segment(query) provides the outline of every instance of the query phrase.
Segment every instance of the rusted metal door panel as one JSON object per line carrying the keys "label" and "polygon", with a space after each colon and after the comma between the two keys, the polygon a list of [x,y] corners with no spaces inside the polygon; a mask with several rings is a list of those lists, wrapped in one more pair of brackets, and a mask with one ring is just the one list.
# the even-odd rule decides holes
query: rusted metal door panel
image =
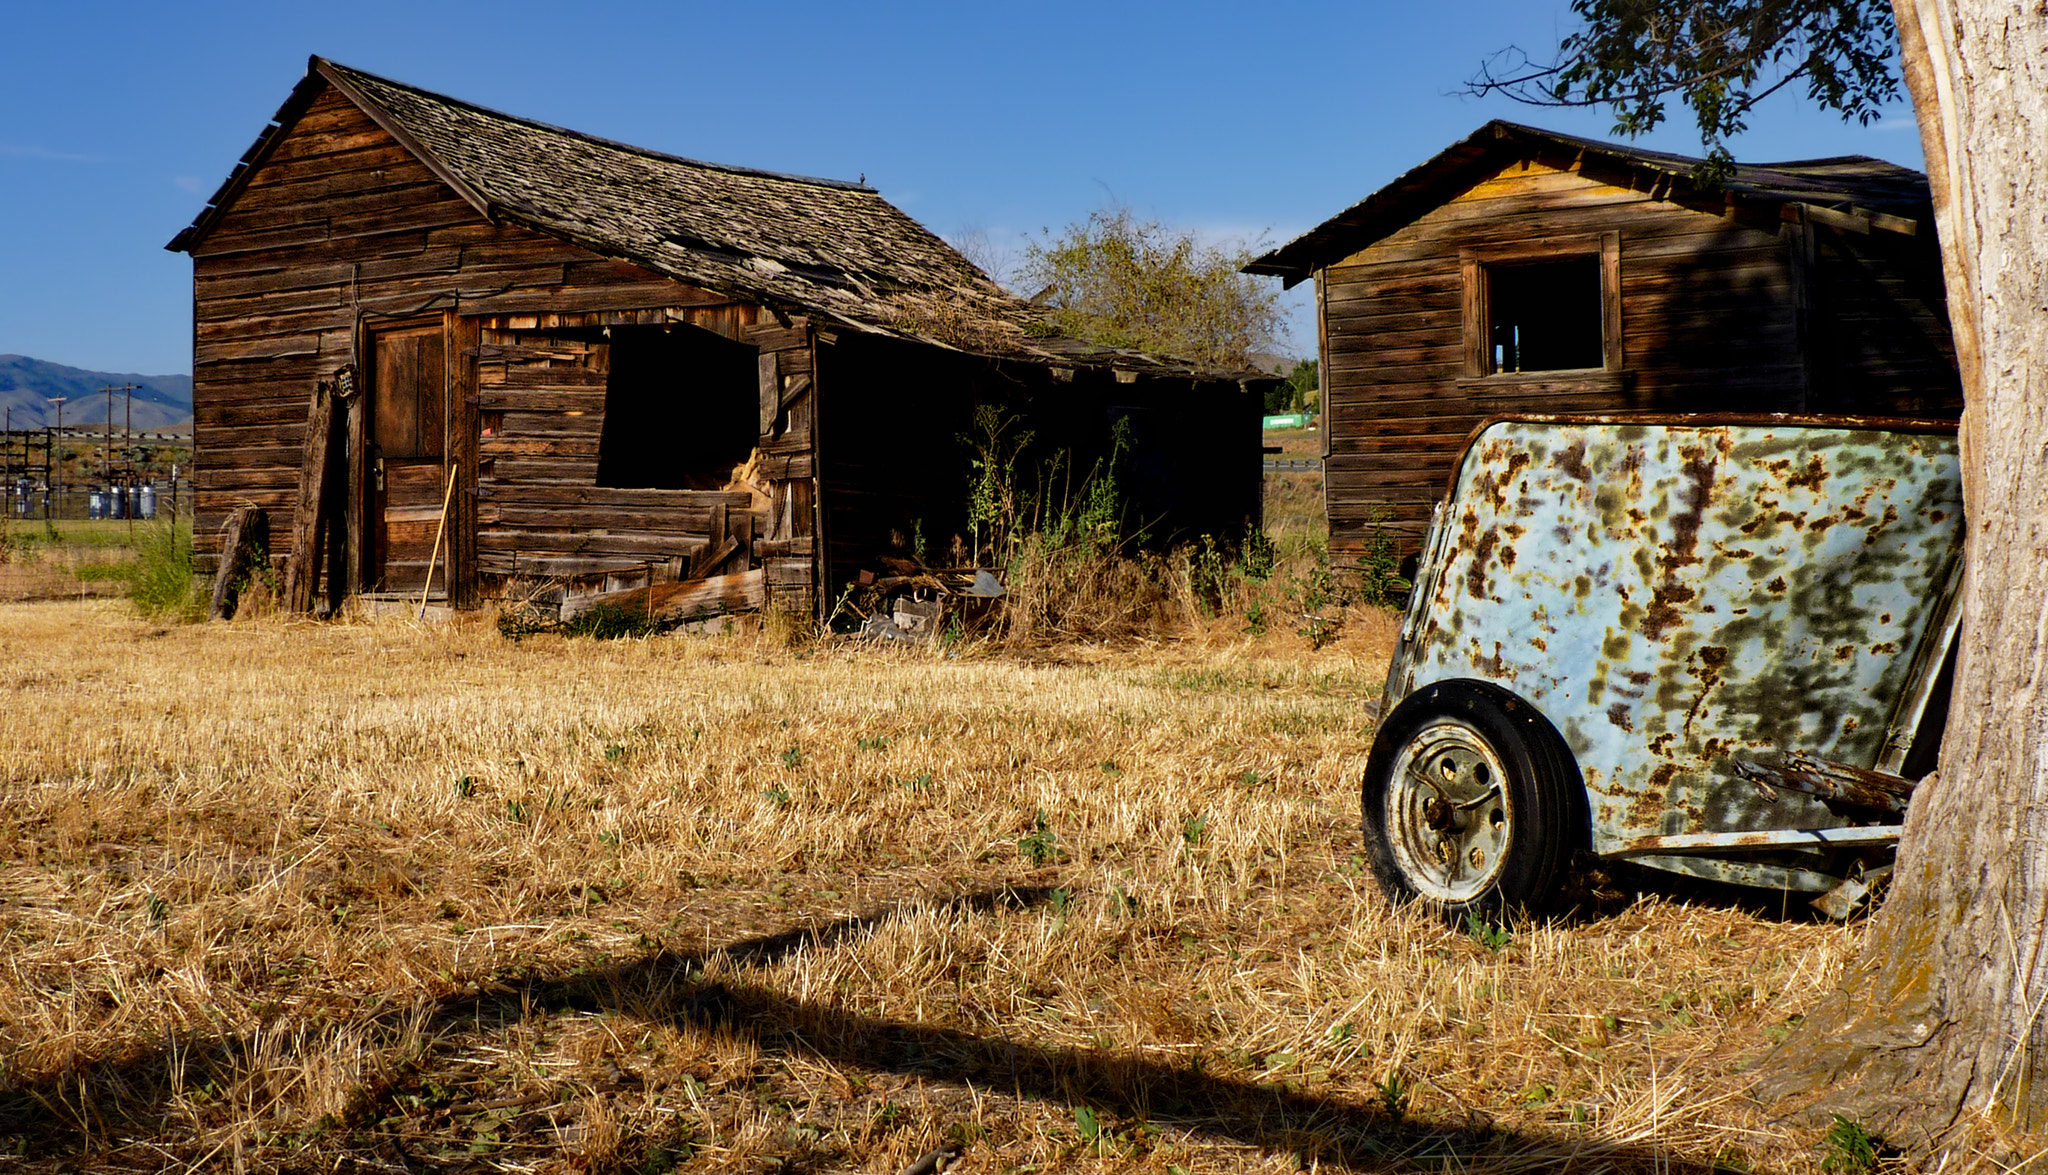
{"label": "rusted metal door panel", "polygon": [[1556,419],[1501,420],[1483,428],[1466,451],[1407,618],[1387,701],[1441,678],[1481,678],[1509,688],[1540,709],[1567,740],[1587,784],[1595,851],[1609,856],[1669,848],[1653,838],[1844,825],[1819,802],[1787,793],[1771,798],[1732,769],[1735,756],[1773,762],[1790,749],[1861,767],[1878,767],[1889,736],[1910,738],[1924,700],[1910,679],[1941,659],[1915,655],[1941,636],[1948,578],[1959,555],[1961,502],[1954,433],[1783,417],[1703,424]]}

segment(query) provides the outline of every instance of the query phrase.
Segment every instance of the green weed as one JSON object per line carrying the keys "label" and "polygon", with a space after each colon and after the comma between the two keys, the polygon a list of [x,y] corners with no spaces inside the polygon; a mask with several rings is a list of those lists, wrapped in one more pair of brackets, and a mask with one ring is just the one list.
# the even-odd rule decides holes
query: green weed
{"label": "green weed", "polygon": [[1400,1070],[1392,1070],[1376,1086],[1381,1108],[1391,1117],[1397,1120],[1404,1116],[1411,1093],[1411,1087]]}
{"label": "green weed", "polygon": [[181,622],[196,622],[204,618],[208,600],[194,569],[190,532],[168,522],[152,524],[140,532],[134,560],[129,566],[129,598],[141,614],[152,619]]}
{"label": "green weed", "polygon": [[1478,943],[1490,951],[1497,952],[1507,946],[1512,940],[1512,933],[1504,926],[1494,924],[1482,916],[1477,910],[1467,912],[1465,928],[1470,936]]}
{"label": "green weed", "polygon": [[1392,515],[1391,507],[1376,505],[1368,510],[1366,521],[1370,529],[1360,567],[1362,601],[1376,607],[1392,607],[1412,588],[1412,584],[1399,574],[1400,560],[1396,552],[1393,537],[1384,526]]}
{"label": "green weed", "polygon": [[1043,808],[1036,810],[1033,830],[1017,840],[1017,844],[1021,857],[1035,867],[1042,867],[1052,863],[1066,854],[1059,847],[1057,834],[1050,829]]}
{"label": "green weed", "polygon": [[561,626],[561,632],[565,635],[604,640],[646,636],[656,631],[656,626],[644,611],[607,602],[597,604],[579,614]]}
{"label": "green weed", "polygon": [[1822,1171],[1844,1175],[1864,1175],[1875,1170],[1877,1163],[1877,1141],[1859,1124],[1839,1115],[1833,1115],[1833,1124],[1823,1137],[1821,1167]]}

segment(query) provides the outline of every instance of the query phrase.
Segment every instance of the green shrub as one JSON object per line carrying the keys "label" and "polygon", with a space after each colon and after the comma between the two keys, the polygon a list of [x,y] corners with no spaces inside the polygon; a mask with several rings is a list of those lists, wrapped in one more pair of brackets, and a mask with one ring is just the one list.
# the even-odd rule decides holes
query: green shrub
{"label": "green shrub", "polygon": [[152,619],[185,622],[203,621],[209,599],[195,571],[190,531],[168,521],[151,524],[140,532],[133,562],[127,566],[129,598],[141,614]]}
{"label": "green shrub", "polygon": [[1372,508],[1367,517],[1371,529],[1366,542],[1365,554],[1360,567],[1362,601],[1376,607],[1392,607],[1402,605],[1413,584],[1399,574],[1400,560],[1395,551],[1394,540],[1384,527],[1392,513],[1390,507],[1379,505]]}
{"label": "green shrub", "polygon": [[1866,1175],[1876,1169],[1878,1161],[1878,1142],[1861,1124],[1833,1114],[1833,1124],[1823,1138],[1821,1169],[1831,1175]]}

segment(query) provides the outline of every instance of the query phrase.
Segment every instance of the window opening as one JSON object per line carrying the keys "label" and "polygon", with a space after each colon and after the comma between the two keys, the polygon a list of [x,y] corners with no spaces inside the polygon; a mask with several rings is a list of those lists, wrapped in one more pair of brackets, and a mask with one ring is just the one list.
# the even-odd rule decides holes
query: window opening
{"label": "window opening", "polygon": [[1596,254],[1559,259],[1487,266],[1488,337],[1491,372],[1504,373],[1599,368],[1604,365],[1600,257]]}
{"label": "window opening", "polygon": [[734,467],[744,462],[757,444],[759,403],[757,349],[695,327],[613,328],[603,424],[599,444],[597,484],[602,487],[718,490],[728,483]]}

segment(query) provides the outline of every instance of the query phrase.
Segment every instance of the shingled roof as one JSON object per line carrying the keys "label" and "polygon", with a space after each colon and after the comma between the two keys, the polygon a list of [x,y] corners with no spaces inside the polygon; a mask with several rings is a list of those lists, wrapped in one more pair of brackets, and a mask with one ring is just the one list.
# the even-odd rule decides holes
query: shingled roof
{"label": "shingled roof", "polygon": [[704,289],[857,329],[906,337],[980,353],[1031,358],[1054,364],[1212,375],[1197,365],[1051,336],[1037,308],[1007,293],[951,247],[865,184],[797,176],[691,160],[512,116],[314,57],[305,78],[201,214],[167,248],[196,250],[276,143],[324,86],[333,85],[488,219],[522,225]]}
{"label": "shingled roof", "polygon": [[1310,275],[1317,267],[1352,254],[1399,229],[1513,159],[1561,152],[1636,173],[1645,181],[1743,203],[1763,205],[1802,204],[1868,219],[1874,214],[1892,222],[1925,220],[1930,214],[1929,190],[1923,173],[1868,156],[1848,156],[1763,164],[1737,163],[1714,192],[1695,180],[1701,158],[1647,150],[1495,120],[1317,227],[1245,265],[1244,272],[1282,276],[1289,287]]}

